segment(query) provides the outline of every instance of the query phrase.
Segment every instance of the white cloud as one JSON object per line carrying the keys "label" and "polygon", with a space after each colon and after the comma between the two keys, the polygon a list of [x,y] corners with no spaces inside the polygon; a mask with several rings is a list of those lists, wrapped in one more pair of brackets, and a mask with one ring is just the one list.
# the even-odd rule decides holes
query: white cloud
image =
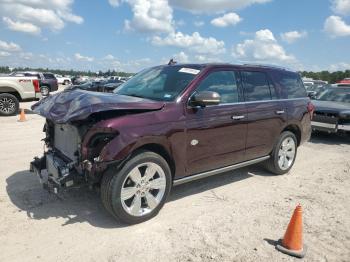
{"label": "white cloud", "polygon": [[172,9],[169,5],[167,0],[126,0],[131,6],[133,12],[133,16],[132,20],[125,20],[125,29],[130,30],[135,30],[141,32],[150,32],[157,33],[164,32],[168,33],[174,31],[173,27],[174,23],[173,18]]}
{"label": "white cloud", "polygon": [[290,44],[295,42],[300,39],[303,38],[307,37],[307,32],[305,31],[289,31],[291,32],[286,32],[281,34],[281,36],[282,40]]}
{"label": "white cloud", "polygon": [[220,59],[216,57],[212,57],[205,55],[195,55],[194,59],[195,59],[196,62],[201,63],[207,63],[218,62],[222,62],[221,59]]}
{"label": "white cloud", "polygon": [[19,56],[21,59],[28,60],[28,61],[33,59],[34,55],[32,52],[21,52],[20,54],[19,52]]}
{"label": "white cloud", "polygon": [[238,14],[231,12],[232,13],[228,13],[220,17],[218,17],[212,20],[211,23],[213,25],[219,27],[225,27],[238,24],[242,19],[240,18]]}
{"label": "white cloud", "polygon": [[109,4],[114,7],[118,7],[120,3],[120,0],[108,0]]}
{"label": "white cloud", "polygon": [[81,24],[85,21],[84,20],[82,17],[75,15],[71,13],[66,13],[61,11],[57,11],[57,13],[58,13],[60,17],[69,22],[72,22],[77,24]]}
{"label": "white cloud", "polygon": [[3,22],[7,25],[8,29],[12,30],[13,31],[23,32],[26,33],[36,35],[40,34],[41,30],[40,28],[30,23],[14,21],[8,17],[3,17]]}
{"label": "white cloud", "polygon": [[346,24],[342,19],[341,17],[337,16],[331,16],[327,18],[324,25],[324,30],[332,37],[339,37],[350,36],[350,25]]}
{"label": "white cloud", "polygon": [[293,55],[288,55],[282,46],[278,43],[273,34],[270,30],[266,29],[264,30],[256,31],[254,39],[250,39],[246,40],[242,43],[238,44],[234,47],[233,54],[236,57],[244,61],[249,62],[266,62],[270,63],[283,62],[291,62],[296,61]]}
{"label": "white cloud", "polygon": [[194,24],[196,27],[201,27],[205,25],[205,22],[203,21],[195,21]]}
{"label": "white cloud", "polygon": [[169,0],[169,3],[174,6],[190,11],[194,13],[214,13],[223,12],[241,9],[254,4],[258,4],[270,2],[272,0],[215,0],[217,1],[209,0]]}
{"label": "white cloud", "polygon": [[329,67],[331,71],[341,71],[350,70],[350,63],[342,62],[341,62],[334,64],[330,65],[330,67]]}
{"label": "white cloud", "polygon": [[114,60],[115,58],[113,55],[109,54],[107,55],[102,59],[105,60]]}
{"label": "white cloud", "polygon": [[164,38],[157,36],[153,37],[152,42],[154,45],[163,46],[171,46],[183,48],[186,48],[197,53],[206,54],[220,54],[225,53],[225,44],[223,41],[219,41],[212,37],[206,38],[201,36],[198,32],[194,32],[192,35],[188,35],[181,32],[171,33]]}
{"label": "white cloud", "polygon": [[4,51],[0,51],[0,57],[6,57],[12,55],[8,52]]}
{"label": "white cloud", "polygon": [[21,47],[19,45],[12,42],[7,42],[0,40],[0,50],[6,51],[8,52],[12,52],[21,51]]}
{"label": "white cloud", "polygon": [[345,16],[350,15],[350,0],[332,0],[332,10],[337,14]]}
{"label": "white cloud", "polygon": [[175,61],[179,63],[187,63],[189,62],[189,58],[187,54],[184,52],[182,51],[177,54],[173,55]]}
{"label": "white cloud", "polygon": [[5,21],[11,30],[19,31],[28,33],[28,32],[37,32],[43,28],[47,28],[56,31],[60,30],[64,27],[66,22],[71,22],[79,24],[83,23],[83,18],[72,13],[71,7],[74,1],[75,0],[19,0],[15,1],[9,0],[0,0],[0,15],[7,17],[7,22]]}
{"label": "white cloud", "polygon": [[94,58],[93,57],[85,56],[84,56],[79,53],[75,53],[74,56],[77,61],[81,61],[90,62],[94,61]]}

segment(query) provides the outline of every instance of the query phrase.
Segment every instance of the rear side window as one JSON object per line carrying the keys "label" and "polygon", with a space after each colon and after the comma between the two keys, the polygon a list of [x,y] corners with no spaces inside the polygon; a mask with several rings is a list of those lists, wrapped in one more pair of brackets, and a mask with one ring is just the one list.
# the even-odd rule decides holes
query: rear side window
{"label": "rear side window", "polygon": [[249,102],[250,101],[260,101],[271,100],[271,93],[269,83],[266,74],[262,72],[247,71],[243,71],[242,74],[242,78],[244,89],[245,101]]}
{"label": "rear side window", "polygon": [[292,98],[302,98],[307,96],[307,93],[305,88],[299,76],[300,75],[287,73],[282,73],[277,75],[277,80],[279,84],[281,87],[282,97],[291,99]]}
{"label": "rear side window", "polygon": [[218,71],[211,73],[202,81],[196,91],[208,91],[217,92],[221,97],[221,103],[225,104],[226,103],[235,103],[239,101],[238,89],[236,81],[235,72],[231,71]]}
{"label": "rear side window", "polygon": [[30,77],[38,77],[36,78],[40,79],[40,75],[39,74],[25,73],[25,76]]}
{"label": "rear side window", "polygon": [[55,76],[53,74],[49,74],[45,73],[43,74],[46,80],[47,79],[55,79]]}

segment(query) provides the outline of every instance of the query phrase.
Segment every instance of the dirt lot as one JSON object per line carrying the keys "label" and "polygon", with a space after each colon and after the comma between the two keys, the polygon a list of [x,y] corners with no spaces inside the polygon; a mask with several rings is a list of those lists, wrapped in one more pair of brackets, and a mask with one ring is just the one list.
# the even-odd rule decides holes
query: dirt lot
{"label": "dirt lot", "polygon": [[[304,230],[305,242],[309,248],[305,261],[350,261],[350,138],[325,135],[314,136],[311,141],[301,147],[295,166],[289,175],[281,176],[273,176],[257,166],[239,170],[178,187],[173,189],[170,199],[157,217],[145,223],[133,226],[124,226],[117,223],[104,210],[97,194],[86,189],[75,189],[58,198],[45,192],[34,175],[28,172],[28,165],[33,156],[41,154],[43,146],[41,141],[43,118],[32,114],[27,114],[28,122],[18,123],[16,117],[0,118],[0,261],[291,261],[298,260],[275,251],[273,244],[284,233],[295,206],[300,202],[304,209]],[[28,108],[30,103],[26,103],[21,106]]]}

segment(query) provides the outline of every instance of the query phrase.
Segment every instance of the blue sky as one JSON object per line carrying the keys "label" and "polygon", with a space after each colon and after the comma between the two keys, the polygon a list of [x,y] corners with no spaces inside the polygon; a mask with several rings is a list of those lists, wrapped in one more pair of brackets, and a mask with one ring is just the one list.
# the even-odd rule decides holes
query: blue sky
{"label": "blue sky", "polygon": [[173,56],[180,62],[217,62],[274,64],[288,67],[298,70],[339,70],[350,69],[350,0],[191,0],[48,0],[0,0],[0,65],[42,67],[67,69],[104,70],[112,69],[135,72],[143,68],[167,62]]}

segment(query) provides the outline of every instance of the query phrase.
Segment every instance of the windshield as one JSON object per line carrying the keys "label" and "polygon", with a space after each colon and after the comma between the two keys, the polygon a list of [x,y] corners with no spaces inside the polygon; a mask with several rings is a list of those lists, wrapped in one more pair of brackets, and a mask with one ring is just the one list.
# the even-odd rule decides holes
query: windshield
{"label": "windshield", "polygon": [[138,97],[161,101],[173,101],[188,85],[199,73],[202,68],[201,66],[194,66],[188,67],[184,66],[162,66],[144,70],[139,73],[126,82],[113,91],[117,94]]}
{"label": "windshield", "polygon": [[332,89],[328,89],[324,91],[318,96],[317,100],[326,101],[332,101],[339,102],[350,103],[350,88],[346,88],[342,89],[338,88],[334,88]]}

